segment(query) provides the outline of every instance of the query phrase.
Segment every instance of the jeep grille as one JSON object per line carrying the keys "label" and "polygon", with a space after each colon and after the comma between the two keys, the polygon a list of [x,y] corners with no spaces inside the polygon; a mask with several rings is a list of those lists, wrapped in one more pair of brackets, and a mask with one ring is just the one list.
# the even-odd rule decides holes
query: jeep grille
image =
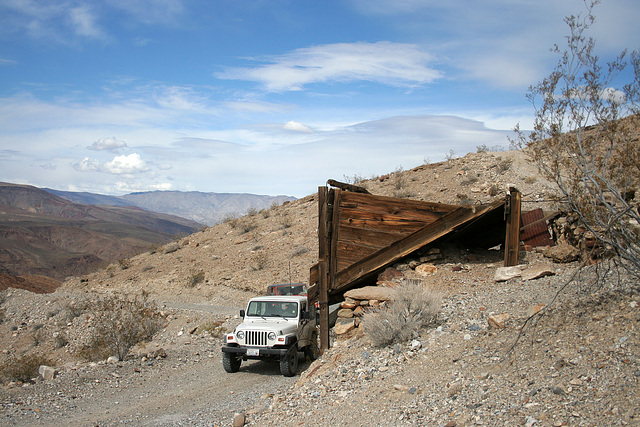
{"label": "jeep grille", "polygon": [[267,336],[268,332],[264,331],[245,331],[245,341],[246,345],[261,346],[267,346]]}

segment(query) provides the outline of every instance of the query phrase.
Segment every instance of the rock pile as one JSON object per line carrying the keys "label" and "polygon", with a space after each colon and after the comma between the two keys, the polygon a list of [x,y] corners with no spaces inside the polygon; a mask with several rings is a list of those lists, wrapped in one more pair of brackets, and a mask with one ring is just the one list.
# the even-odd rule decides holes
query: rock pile
{"label": "rock pile", "polygon": [[393,300],[393,288],[385,286],[367,286],[362,288],[353,289],[344,293],[345,299],[341,304],[338,312],[334,331],[338,337],[343,338],[352,336],[355,329],[359,327],[361,317],[368,309],[384,307],[388,303]]}

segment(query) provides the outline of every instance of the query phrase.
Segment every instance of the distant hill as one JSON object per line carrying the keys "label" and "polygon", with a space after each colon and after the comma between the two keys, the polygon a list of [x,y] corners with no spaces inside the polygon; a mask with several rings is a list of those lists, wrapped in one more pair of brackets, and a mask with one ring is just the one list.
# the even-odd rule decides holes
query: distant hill
{"label": "distant hill", "polygon": [[190,220],[166,214],[150,212],[137,207],[115,206],[102,206],[74,203],[43,190],[31,186],[6,183],[0,183],[0,265],[5,273],[17,276],[26,274],[47,276],[61,280],[68,276],[84,274],[94,269],[173,240],[176,235],[189,235],[204,226]]}
{"label": "distant hill", "polygon": [[227,193],[164,191],[141,192],[133,193],[122,196],[109,196],[83,192],[69,192],[44,188],[44,190],[76,203],[91,205],[135,206],[152,211],[175,215],[208,225],[215,225],[230,216],[242,216],[252,209],[260,210],[289,201],[294,201],[294,197],[281,195],[277,196],[258,195],[245,193]]}

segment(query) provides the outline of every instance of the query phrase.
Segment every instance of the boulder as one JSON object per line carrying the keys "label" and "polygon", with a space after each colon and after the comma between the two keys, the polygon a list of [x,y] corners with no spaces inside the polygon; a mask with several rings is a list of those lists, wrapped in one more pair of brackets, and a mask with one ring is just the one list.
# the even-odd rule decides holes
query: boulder
{"label": "boulder", "polygon": [[510,318],[509,314],[504,314],[494,315],[489,317],[487,321],[490,328],[493,329],[503,329],[506,327],[506,323],[509,318]]}
{"label": "boulder", "polygon": [[338,318],[352,318],[354,314],[353,310],[352,309],[344,308],[342,309],[340,309],[337,314]]}
{"label": "boulder", "polygon": [[232,425],[234,426],[232,427],[240,427],[244,426],[246,421],[246,417],[245,414],[241,413],[236,413],[234,416]]}
{"label": "boulder", "polygon": [[398,270],[392,267],[387,267],[383,272],[379,274],[378,278],[378,282],[390,282],[404,278],[404,274]]}
{"label": "boulder", "polygon": [[494,282],[501,282],[509,280],[522,275],[522,269],[518,266],[512,266],[508,267],[500,267],[496,269],[494,277]]}
{"label": "boulder", "polygon": [[355,329],[355,324],[353,320],[352,319],[338,318],[334,327],[334,332],[338,335],[342,335],[347,333]]}
{"label": "boulder", "polygon": [[415,272],[420,275],[425,277],[428,276],[432,275],[437,272],[437,268],[435,265],[431,264],[421,264],[415,268]]}
{"label": "boulder", "polygon": [[371,300],[386,301],[393,300],[395,291],[392,288],[375,286],[367,286],[360,288],[352,289],[346,292],[343,296],[359,300]]}
{"label": "boulder", "polygon": [[580,255],[580,250],[571,245],[564,243],[554,246],[548,247],[543,251],[543,255],[549,258],[553,259],[554,262],[561,263],[566,263],[574,261],[578,259]]}
{"label": "boulder", "polygon": [[40,376],[45,380],[50,380],[54,379],[57,375],[58,373],[56,369],[52,367],[44,365],[40,365],[39,369],[38,371]]}
{"label": "boulder", "polygon": [[552,265],[546,264],[535,264],[537,265],[532,265],[522,272],[522,279],[526,281],[527,280],[531,280],[536,279],[547,276],[555,275],[555,271]]}

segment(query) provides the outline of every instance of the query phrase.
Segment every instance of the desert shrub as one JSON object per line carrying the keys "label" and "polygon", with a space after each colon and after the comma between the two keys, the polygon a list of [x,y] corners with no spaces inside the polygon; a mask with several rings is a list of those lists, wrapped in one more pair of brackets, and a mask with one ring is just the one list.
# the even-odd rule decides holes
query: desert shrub
{"label": "desert shrub", "polygon": [[205,278],[205,272],[201,270],[200,271],[191,273],[187,279],[187,287],[192,288],[203,282]]}
{"label": "desert shrub", "polygon": [[46,334],[44,328],[43,330],[44,325],[40,323],[38,323],[32,326],[32,338],[34,346],[37,346],[44,342],[46,338]]}
{"label": "desert shrub", "polygon": [[258,271],[262,270],[267,267],[268,261],[268,257],[266,252],[257,252],[252,256],[250,264],[250,267],[252,271]]}
{"label": "desert shrub", "polygon": [[495,197],[500,191],[500,187],[496,184],[494,183],[493,185],[492,183],[488,189],[487,194],[491,197]]}
{"label": "desert shrub", "polygon": [[439,296],[424,286],[422,281],[406,281],[396,289],[394,301],[383,308],[369,311],[365,313],[362,319],[362,327],[374,346],[383,347],[398,342],[404,342],[419,335],[422,329],[435,323],[441,305]]}
{"label": "desert shrub", "polygon": [[38,376],[38,370],[41,365],[52,365],[52,362],[44,356],[40,354],[28,354],[19,357],[11,356],[0,365],[0,380],[4,383],[11,381],[27,382]]}
{"label": "desert shrub", "polygon": [[180,247],[179,243],[175,242],[174,242],[167,244],[163,249],[163,254],[169,254],[174,252],[181,248]]}
{"label": "desert shrub", "polygon": [[452,149],[447,153],[445,155],[445,160],[449,161],[454,159],[457,158],[455,151]]}
{"label": "desert shrub", "polygon": [[68,343],[68,341],[65,335],[66,334],[60,333],[62,332],[57,332],[53,334],[54,340],[55,348],[60,348],[65,347]]}
{"label": "desert shrub", "polygon": [[122,270],[125,270],[131,267],[131,260],[127,259],[120,259],[116,262],[118,262],[118,264]]}
{"label": "desert shrub", "polygon": [[247,215],[252,216],[254,216],[258,214],[258,209],[255,207],[250,207],[247,211]]}
{"label": "desert shrub", "polygon": [[228,224],[231,228],[235,228],[237,225],[238,218],[237,214],[233,213],[229,213],[231,214],[226,214],[222,220],[222,223]]}
{"label": "desert shrub", "polygon": [[304,246],[298,246],[294,248],[291,255],[291,258],[302,255],[308,252],[310,250]]}
{"label": "desert shrub", "polygon": [[510,169],[513,161],[512,159],[502,159],[504,160],[499,160],[499,161],[496,165],[497,170],[499,174],[502,174]]}
{"label": "desert shrub", "polygon": [[152,338],[154,334],[160,330],[163,324],[163,320],[155,304],[147,300],[144,296],[132,298],[124,296],[114,295],[85,302],[85,312],[93,313],[90,325],[90,341],[80,349],[79,354],[89,360],[101,360],[111,356],[116,356],[121,360],[125,358],[130,348],[138,343]]}
{"label": "desert shrub", "polygon": [[209,335],[214,338],[223,338],[227,332],[223,325],[221,321],[211,320],[204,323],[198,327],[198,332],[210,334]]}
{"label": "desert shrub", "polygon": [[479,180],[479,178],[475,177],[470,177],[466,179],[460,182],[462,183],[459,183],[463,186],[467,186],[478,182]]}
{"label": "desert shrub", "polygon": [[355,185],[362,183],[365,179],[362,175],[356,174],[354,174],[354,175],[350,177],[346,175],[343,175],[343,179],[345,183]]}
{"label": "desert shrub", "polygon": [[250,216],[246,216],[240,218],[235,221],[235,226],[232,228],[237,228],[241,234],[245,234],[257,228],[257,224],[254,218]]}
{"label": "desert shrub", "polygon": [[586,2],[586,14],[571,15],[564,20],[570,28],[566,47],[562,50],[556,45],[553,50],[559,55],[559,60],[552,73],[530,89],[528,98],[536,109],[533,131],[525,134],[517,126],[518,138],[517,143],[537,165],[543,177],[555,183],[571,211],[578,215],[581,224],[597,238],[600,247],[613,249],[633,274],[640,278],[640,247],[637,228],[640,218],[637,202],[628,196],[637,189],[640,182],[640,145],[638,141],[638,128],[640,124],[640,51],[623,51],[610,62],[602,64],[595,52],[595,40],[588,35],[595,18],[593,11],[598,1]]}
{"label": "desert shrub", "polygon": [[284,214],[279,217],[279,223],[281,227],[281,228],[286,229],[290,228],[293,224],[293,220],[288,214]]}

